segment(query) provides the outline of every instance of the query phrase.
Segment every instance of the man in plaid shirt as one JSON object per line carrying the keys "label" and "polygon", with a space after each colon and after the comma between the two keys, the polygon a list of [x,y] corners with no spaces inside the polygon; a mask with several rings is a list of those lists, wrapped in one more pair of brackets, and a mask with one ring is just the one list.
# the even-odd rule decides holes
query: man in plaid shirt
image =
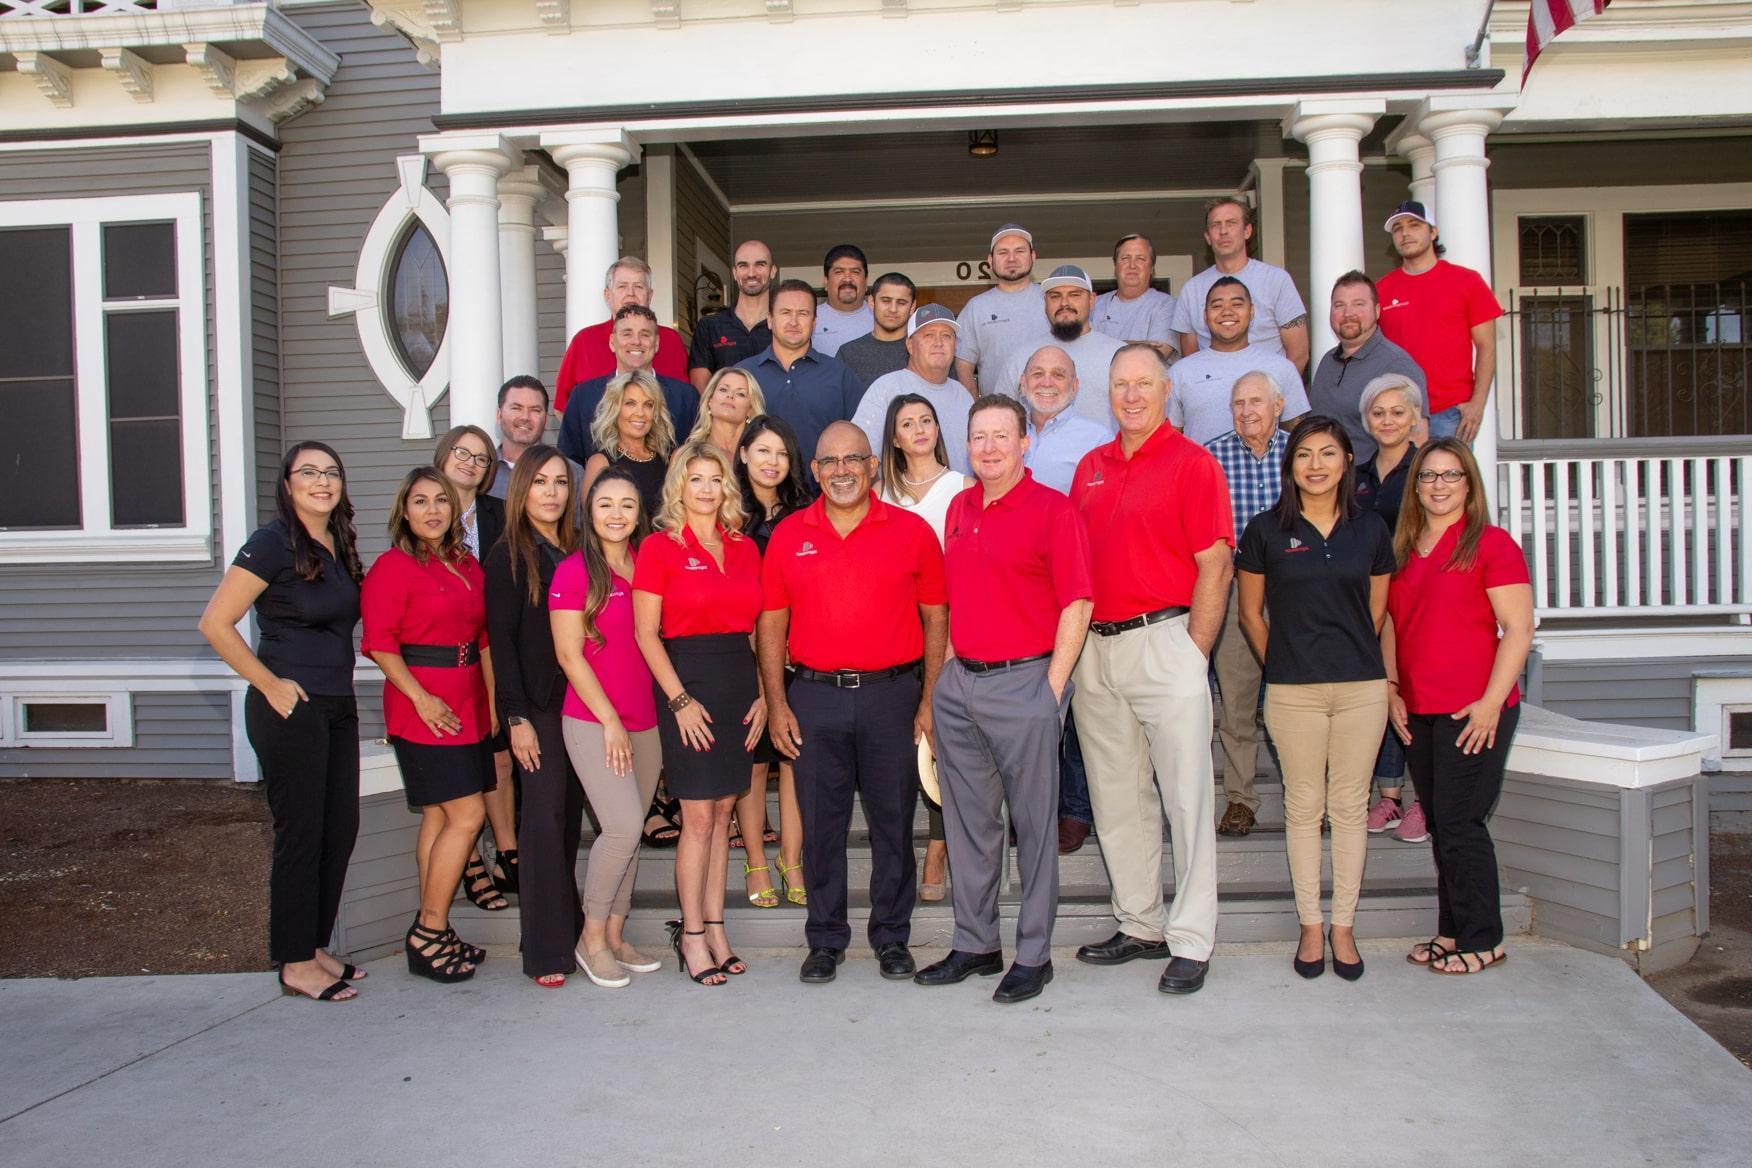
{"label": "man in plaid shirt", "polygon": [[[1278,426],[1284,407],[1284,391],[1271,374],[1261,371],[1245,372],[1233,385],[1230,401],[1234,428],[1205,444],[1220,463],[1229,484],[1237,539],[1252,517],[1274,506],[1280,494],[1282,461],[1288,437]],[[1236,591],[1232,583],[1223,629],[1211,654],[1222,699],[1219,732],[1225,757],[1224,784],[1228,805],[1216,829],[1223,835],[1246,836],[1252,829],[1259,804],[1254,782],[1261,731],[1255,719],[1263,671],[1239,629]]]}

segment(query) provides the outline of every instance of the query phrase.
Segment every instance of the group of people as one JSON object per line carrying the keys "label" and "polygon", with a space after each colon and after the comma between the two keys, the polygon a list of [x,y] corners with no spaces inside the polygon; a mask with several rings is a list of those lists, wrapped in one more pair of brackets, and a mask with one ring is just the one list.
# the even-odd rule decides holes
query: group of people
{"label": "group of people", "polygon": [[[1153,287],[1154,244],[1133,233],[1115,245],[1116,289],[1101,296],[1074,264],[1034,281],[1034,237],[1014,222],[996,230],[987,259],[996,283],[956,312],[927,302],[900,272],[869,281],[864,253],[847,243],[824,258],[825,304],[807,281],[777,280],[770,249],[749,240],[734,255],[737,303],[698,322],[688,346],[652,312],[650,267],[626,256],[607,272],[608,320],[572,338],[558,384],[559,443],[547,446],[548,391],[536,377],[515,376],[499,390],[499,444],[480,427],[455,426],[401,482],[389,515],[390,549],[364,569],[339,456],[319,441],[295,444],[281,465],[276,516],[243,546],[203,615],[202,632],[251,687],[245,713],[274,814],[270,953],[287,993],[345,1000],[364,972],[327,952],[357,823],[358,719],[352,695],[353,633],[384,674],[384,718],[419,829],[420,907],[405,940],[409,971],[444,982],[468,979],[484,958],[448,921],[457,887],[487,910],[518,894],[524,973],[549,988],[576,972],[610,988],[659,966],[624,939],[641,844],[673,844],[680,919],[669,923],[678,969],[700,985],[722,985],[746,971],[723,926],[730,846],[739,835],[751,904],[780,904],[764,848],[776,842],[783,898],[808,909],[802,981],[831,982],[851,940],[847,842],[856,795],[871,841],[868,937],[882,976],[936,986],[1001,972],[996,1001],[1027,1001],[1050,981],[1059,856],[1097,837],[1111,883],[1115,934],[1076,953],[1095,966],[1164,958],[1163,993],[1202,988],[1218,929],[1216,835],[1253,829],[1259,706],[1283,773],[1286,847],[1301,927],[1295,970],[1362,976],[1353,929],[1369,832],[1427,824],[1439,874],[1437,931],[1407,958],[1440,974],[1478,973],[1506,959],[1488,815],[1500,789],[1532,630],[1531,592],[1521,551],[1489,518],[1485,485],[1468,447],[1489,393],[1495,301],[1476,274],[1445,263],[1424,207],[1404,203],[1387,222],[1402,266],[1379,284],[1351,271],[1331,289],[1332,348],[1307,382],[1308,317],[1289,274],[1249,256],[1249,209],[1228,197],[1206,207],[1212,263],[1172,296]],[[952,894],[956,929],[950,954],[919,970],[908,945],[914,901]],[[1004,964],[997,895],[1008,846],[1016,847],[1022,888],[1012,962]],[[1221,696],[1226,810],[1217,815],[1211,750],[1213,673]],[[922,773],[937,779],[922,878],[912,836]],[[573,875],[586,803],[596,828],[582,892]],[[1332,839],[1331,926],[1321,905],[1322,828]],[[765,831],[769,774],[780,776],[780,832]],[[1171,833],[1174,897],[1163,898],[1163,811]],[[253,650],[236,627],[252,609],[260,636]],[[1400,798],[1407,765],[1418,802]],[[478,842],[491,821],[493,864]]]}

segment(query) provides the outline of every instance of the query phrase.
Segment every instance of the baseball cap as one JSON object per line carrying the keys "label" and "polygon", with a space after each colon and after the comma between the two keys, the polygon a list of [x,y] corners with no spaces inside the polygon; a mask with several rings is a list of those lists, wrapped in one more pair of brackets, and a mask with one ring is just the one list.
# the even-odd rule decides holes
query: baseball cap
{"label": "baseball cap", "polygon": [[1043,291],[1057,286],[1074,286],[1093,292],[1092,282],[1086,272],[1079,266],[1067,264],[1056,268],[1040,282],[1040,287]]}
{"label": "baseball cap", "polygon": [[958,320],[953,312],[942,304],[933,303],[922,306],[915,310],[909,321],[907,332],[909,338],[925,326],[940,323],[946,324],[958,334],[959,330]]}
{"label": "baseball cap", "polygon": [[1436,226],[1433,220],[1429,217],[1423,204],[1418,201],[1406,201],[1399,204],[1384,224],[1384,230],[1390,230],[1396,220],[1407,217],[1414,218],[1433,228]]}
{"label": "baseball cap", "polygon": [[1000,226],[993,234],[990,246],[994,248],[999,239],[1011,235],[1017,235],[1026,240],[1031,248],[1035,242],[1031,233],[1019,224],[1011,222]]}

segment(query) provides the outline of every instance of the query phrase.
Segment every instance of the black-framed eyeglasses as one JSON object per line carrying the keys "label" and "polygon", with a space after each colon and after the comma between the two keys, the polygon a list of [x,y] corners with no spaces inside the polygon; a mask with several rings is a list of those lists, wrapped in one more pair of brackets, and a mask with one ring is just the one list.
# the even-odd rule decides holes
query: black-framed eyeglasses
{"label": "black-framed eyeglasses", "polygon": [[1466,480],[1466,471],[1459,469],[1451,469],[1442,471],[1422,470],[1416,476],[1418,483],[1429,484],[1433,483],[1440,479],[1443,483],[1456,484]]}
{"label": "black-framed eyeglasses", "polygon": [[491,456],[487,455],[472,454],[459,446],[452,448],[451,455],[453,459],[466,464],[470,463],[483,470],[492,465],[493,460]]}
{"label": "black-framed eyeglasses", "polygon": [[856,470],[874,459],[874,455],[858,454],[837,457],[818,457],[815,461],[816,465],[823,471],[831,473],[843,468],[847,470]]}
{"label": "black-framed eyeglasses", "polygon": [[320,469],[313,467],[305,466],[294,469],[290,475],[307,484],[314,484],[320,480],[336,482],[344,481],[344,472],[339,468]]}

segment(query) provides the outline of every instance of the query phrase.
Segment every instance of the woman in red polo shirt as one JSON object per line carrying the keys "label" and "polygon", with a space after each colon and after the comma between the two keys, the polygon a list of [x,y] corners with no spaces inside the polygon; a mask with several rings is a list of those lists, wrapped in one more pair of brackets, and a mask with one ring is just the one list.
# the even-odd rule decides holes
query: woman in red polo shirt
{"label": "woman in red polo shirt", "polygon": [[642,544],[633,579],[636,639],[653,676],[658,706],[658,728],[669,791],[682,805],[682,834],[676,854],[676,882],[684,919],[669,923],[679,967],[699,984],[720,985],[747,967],[732,951],[723,928],[729,818],[737,796],[748,791],[755,745],[764,731],[765,716],[751,640],[761,608],[760,555],[753,541],[739,532],[744,518],[731,463],[711,442],[693,442],[677,452],[665,479],[655,534]]}
{"label": "woman in red polo shirt", "polygon": [[1454,438],[1436,438],[1418,450],[1408,473],[1414,490],[1406,495],[1393,541],[1398,570],[1390,586],[1382,643],[1390,684],[1390,721],[1405,743],[1412,781],[1427,815],[1438,872],[1438,935],[1414,947],[1407,959],[1444,975],[1478,973],[1505,960],[1496,860],[1486,821],[1501,790],[1507,756],[1519,715],[1517,682],[1530,648],[1534,624],[1529,573],[1521,550],[1505,530],[1491,525],[1483,481],[1469,448]]}
{"label": "woman in red polo shirt", "polygon": [[362,585],[363,651],[379,664],[385,677],[383,706],[386,728],[399,765],[408,806],[423,813],[416,848],[422,904],[404,944],[410,972],[446,983],[468,979],[484,954],[460,940],[448,922],[448,908],[485,817],[483,793],[494,785],[489,693],[492,686],[482,569],[463,543],[454,488],[434,467],[419,467],[404,476],[392,507],[389,531],[393,546],[375,561]]}

